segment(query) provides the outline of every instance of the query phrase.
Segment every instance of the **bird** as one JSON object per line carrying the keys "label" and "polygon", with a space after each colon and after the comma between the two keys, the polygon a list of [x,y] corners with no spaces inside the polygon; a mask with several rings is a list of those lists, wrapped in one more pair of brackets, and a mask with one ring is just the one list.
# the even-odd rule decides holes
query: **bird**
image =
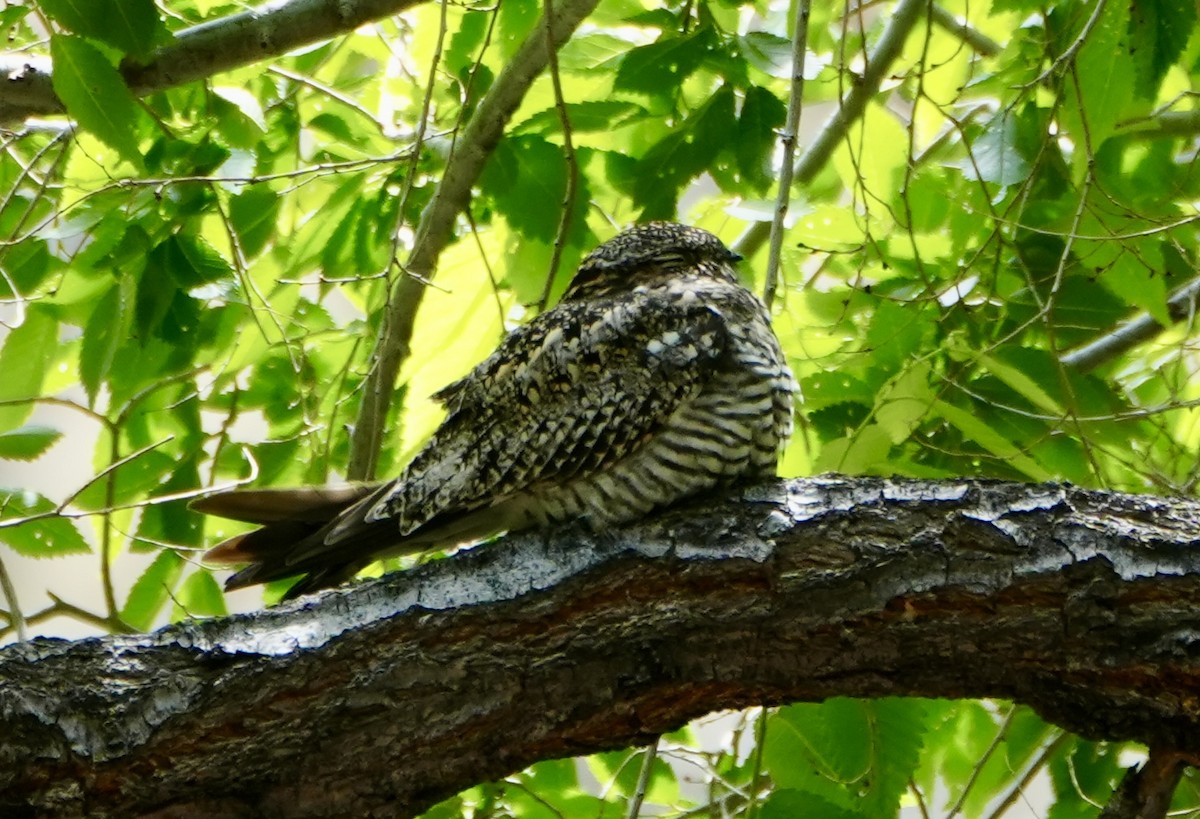
{"label": "bird", "polygon": [[226,581],[227,590],[300,575],[285,599],[341,584],[377,559],[450,547],[503,533],[577,524],[599,532],[733,481],[774,478],[781,450],[793,430],[793,400],[799,391],[763,302],[739,282],[735,264],[741,258],[707,230],[671,222],[647,222],[630,227],[586,254],[558,304],[508,334],[489,358],[433,396],[447,411],[442,423],[396,479],[380,483],[293,489],[231,490],[195,502],[197,511],[262,525],[229,539],[206,552],[207,564],[244,566]]}

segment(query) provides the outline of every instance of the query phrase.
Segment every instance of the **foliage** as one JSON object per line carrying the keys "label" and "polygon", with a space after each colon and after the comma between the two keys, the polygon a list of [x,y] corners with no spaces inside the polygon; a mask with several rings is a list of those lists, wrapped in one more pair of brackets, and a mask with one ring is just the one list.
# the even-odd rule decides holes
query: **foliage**
{"label": "foliage", "polygon": [[[187,511],[186,499],[205,486],[317,483],[343,475],[381,311],[425,206],[455,158],[462,127],[539,19],[536,0],[479,5],[418,4],[403,15],[268,61],[137,98],[122,81],[121,61],[143,61],[185,27],[242,10],[224,0],[46,0],[0,10],[11,48],[53,58],[54,88],[73,120],[28,121],[0,143],[0,457],[7,460],[0,512],[0,581],[5,559],[96,551],[107,610],[89,619],[110,628],[148,629],[164,619],[225,613],[216,579],[192,555],[228,528]],[[842,473],[1055,480],[1133,491],[1192,494],[1200,437],[1190,316],[1178,323],[1168,297],[1193,281],[1197,252],[1195,82],[1200,74],[1195,4],[1178,0],[1131,3],[1072,0],[949,0],[918,15],[880,89],[864,87],[864,58],[901,16],[889,7],[814,3],[808,30],[802,150],[848,94],[867,92],[867,104],[791,193],[774,321],[805,395],[782,474]],[[793,7],[764,0],[605,0],[556,58],[563,100],[548,75],[536,79],[490,159],[421,300],[378,471],[394,472],[439,421],[427,396],[481,359],[507,329],[560,289],[583,252],[630,221],[673,217],[711,229],[733,245],[750,223],[770,218],[789,91]],[[663,814],[890,816],[903,804],[973,816],[1000,815],[1037,776],[1052,790],[1051,816],[1094,816],[1118,777],[1126,748],[1067,737],[1024,709],[996,703],[838,700],[725,718],[726,742],[701,741],[697,729],[666,738],[647,772],[646,806]],[[618,816],[639,786],[644,750],[546,764],[458,796],[429,815]],[[26,490],[21,471],[62,444],[40,413],[49,405],[71,407],[96,433],[89,473],[51,499]],[[1110,344],[1085,360],[1073,354],[1137,314],[1168,327],[1136,344]],[[748,284],[763,290],[767,253],[759,235],[741,238]],[[123,595],[111,570],[124,554],[154,555]],[[28,623],[81,612],[55,598]],[[1197,811],[1200,789],[1186,778],[1175,807]],[[7,633],[23,622],[6,591]]]}

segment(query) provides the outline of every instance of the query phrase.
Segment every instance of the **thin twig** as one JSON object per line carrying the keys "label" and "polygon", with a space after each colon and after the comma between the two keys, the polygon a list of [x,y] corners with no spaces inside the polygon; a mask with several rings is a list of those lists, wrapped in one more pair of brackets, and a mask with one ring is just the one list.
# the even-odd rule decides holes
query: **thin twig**
{"label": "thin twig", "polygon": [[760,803],[760,784],[764,763],[767,736],[768,718],[768,709],[763,706],[760,711],[755,730],[755,741],[754,758],[749,787],[750,801],[747,811],[747,819],[757,819]]}
{"label": "thin twig", "polygon": [[1079,34],[1068,48],[1054,60],[1052,64],[1035,80],[1029,86],[1039,85],[1051,77],[1062,66],[1072,61],[1078,52],[1086,42],[1091,33],[1098,24],[1106,8],[1108,0],[1097,0],[1091,15],[1084,25]]}
{"label": "thin twig", "polygon": [[930,17],[934,23],[958,37],[980,55],[986,57],[994,56],[1002,50],[1002,46],[964,21],[961,21],[950,12],[940,5],[934,3],[929,6]]}
{"label": "thin twig", "polygon": [[953,819],[962,809],[971,790],[981,774],[984,767],[1005,739],[1016,712],[1016,706],[1010,706],[1009,710],[988,747],[976,762],[956,801],[947,813],[945,819]]}
{"label": "thin twig", "polygon": [[792,79],[785,127],[780,136],[783,153],[775,212],[771,227],[768,260],[763,299],[769,310],[774,299],[778,281],[782,243],[793,178],[797,137],[803,104],[804,71],[808,26],[811,10],[811,0],[797,0],[795,14],[792,47]]}
{"label": "thin twig", "polygon": [[925,800],[924,795],[914,780],[910,777],[908,781],[908,790],[912,795],[922,819],[930,819],[930,815]]}
{"label": "thin twig", "polygon": [[7,609],[7,614],[11,627],[15,629],[18,641],[23,642],[27,640],[26,620],[22,613],[15,589],[3,561],[0,559],[0,590],[5,598]]}
{"label": "thin twig", "polygon": [[[36,612],[25,618],[27,626],[34,626],[58,616],[65,616],[98,628],[108,633],[130,633],[134,630],[118,620],[99,615],[64,601],[47,590],[47,594],[53,602],[51,605]],[[6,637],[13,627],[10,625],[0,628],[0,638]]]}
{"label": "thin twig", "polygon": [[1046,765],[1050,760],[1071,737],[1067,732],[1059,731],[1056,737],[1047,744],[1027,768],[1020,778],[1005,794],[988,815],[987,819],[1000,819],[1024,792],[1034,778]]}
{"label": "thin twig", "polygon": [[657,758],[658,744],[661,738],[657,738],[654,742],[646,746],[638,778],[634,792],[631,796],[626,815],[628,819],[638,819],[648,786],[655,762]]}
{"label": "thin twig", "polygon": [[358,113],[371,122],[381,134],[386,134],[388,130],[385,123],[372,114],[364,105],[333,88],[306,75],[291,71],[280,66],[273,65],[268,68],[268,72],[280,76],[307,87],[345,106]]}
{"label": "thin twig", "polygon": [[544,311],[548,306],[553,284],[556,278],[568,232],[571,226],[578,183],[578,168],[572,138],[571,125],[564,98],[558,67],[556,50],[553,45],[551,32],[554,21],[553,0],[545,0],[545,13],[544,17],[548,59],[548,69],[555,98],[555,103],[563,133],[563,156],[567,172],[563,203],[552,249],[552,254],[545,284],[538,305],[538,312]]}
{"label": "thin twig", "polygon": [[[0,519],[0,529],[13,528],[42,520],[57,518],[70,519],[80,519],[135,509],[142,509],[167,503],[192,499],[214,493],[230,491],[254,482],[258,475],[258,465],[249,452],[243,448],[243,453],[251,467],[251,473],[245,478],[217,486],[203,487],[166,494],[97,509],[81,510],[69,510],[64,507],[71,501],[66,501],[54,509],[17,518]],[[102,476],[96,476],[88,481],[83,488],[93,485]],[[72,499],[84,490],[81,489],[72,494]],[[136,457],[141,452],[125,458]]]}
{"label": "thin twig", "polygon": [[[386,285],[386,299],[380,331],[380,343],[391,326],[389,319],[403,305],[413,303],[411,321],[423,295],[423,287],[418,286],[422,275],[406,276],[406,268],[399,261],[407,205],[417,174],[421,152],[430,115],[448,27],[448,0],[440,2],[439,26],[423,98],[421,113],[417,120],[416,138],[398,201],[391,239],[391,247],[385,271]],[[380,347],[378,341],[371,356],[357,422],[351,435],[351,450],[347,473],[350,480],[367,480],[374,477],[379,454],[382,431],[390,405],[395,373],[384,383],[375,382],[376,368],[386,365],[386,360],[376,356]],[[370,442],[370,447],[360,446],[361,432],[358,425],[364,423],[364,419],[378,419],[378,425],[369,427],[380,437]],[[457,141],[457,129],[450,159],[449,167]],[[398,268],[399,276],[393,276],[393,271]],[[405,334],[411,336],[410,325]]]}
{"label": "thin twig", "polygon": [[439,27],[429,68],[427,83],[423,95],[421,112],[417,119],[415,136],[407,170],[398,200],[395,222],[393,226],[391,252],[386,270],[390,277],[393,266],[397,266],[401,240],[401,229],[404,224],[405,212],[418,171],[419,163],[432,108],[434,91],[437,84],[438,72],[444,49],[444,42],[448,27],[448,0],[443,0],[440,4]]}
{"label": "thin twig", "polygon": [[[808,147],[795,166],[793,184],[805,184],[811,181],[826,164],[837,146],[845,137],[851,125],[861,117],[872,96],[878,92],[881,83],[900,54],[907,36],[929,0],[900,0],[868,60],[867,68],[815,139]],[[735,243],[733,249],[745,257],[751,256],[768,240],[771,228],[769,222],[756,222],[749,227]]]}
{"label": "thin twig", "polygon": [[488,277],[490,288],[498,313],[501,341],[506,333],[505,325],[507,318],[507,313],[500,295],[500,286],[479,235],[478,227],[475,221],[472,209],[468,206],[465,211],[465,215],[480,258],[481,263]]}

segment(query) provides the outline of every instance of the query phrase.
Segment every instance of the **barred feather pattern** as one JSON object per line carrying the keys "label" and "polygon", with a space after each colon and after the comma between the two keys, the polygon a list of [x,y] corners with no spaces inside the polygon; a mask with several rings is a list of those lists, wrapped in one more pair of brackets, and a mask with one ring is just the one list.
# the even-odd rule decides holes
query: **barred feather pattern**
{"label": "barred feather pattern", "polygon": [[435,435],[394,482],[360,493],[357,501],[308,534],[283,545],[257,531],[221,553],[221,559],[251,560],[253,565],[230,580],[236,586],[299,573],[311,574],[302,591],[336,582],[377,557],[441,547],[494,534],[575,521],[599,528],[635,519],[652,510],[735,479],[773,476],[781,447],[791,433],[795,383],[761,301],[738,283],[733,265],[737,257],[708,232],[671,223],[649,223],[624,232],[588,255],[560,305],[509,335],[497,350],[467,376],[436,394],[448,413]]}

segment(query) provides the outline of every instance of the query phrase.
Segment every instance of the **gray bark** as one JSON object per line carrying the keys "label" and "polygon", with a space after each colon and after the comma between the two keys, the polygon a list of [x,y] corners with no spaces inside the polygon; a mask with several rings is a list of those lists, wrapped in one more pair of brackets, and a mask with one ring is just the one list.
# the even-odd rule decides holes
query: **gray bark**
{"label": "gray bark", "polygon": [[703,501],[621,530],[593,535],[574,530],[509,538],[439,561],[255,614],[175,625],[150,635],[78,641],[37,640],[0,651],[0,815],[332,816],[413,814],[472,784],[498,778],[542,759],[642,744],[710,710],[847,696],[1005,697],[1030,705],[1049,720],[1092,739],[1131,739],[1182,754],[1200,754],[1200,503],[1046,485],[821,478],[765,484]]}
{"label": "gray bark", "polygon": [[[123,63],[120,70],[129,88],[139,96],[205,78],[224,71],[272,58],[309,44],[354,30],[360,25],[398,13],[416,4],[421,0],[289,0],[285,2],[269,2],[242,13],[214,19],[179,32],[171,43],[157,50],[145,64]],[[0,54],[0,123],[13,123],[32,116],[64,113],[64,107],[53,90],[50,61],[43,57],[31,57],[20,54]]]}

